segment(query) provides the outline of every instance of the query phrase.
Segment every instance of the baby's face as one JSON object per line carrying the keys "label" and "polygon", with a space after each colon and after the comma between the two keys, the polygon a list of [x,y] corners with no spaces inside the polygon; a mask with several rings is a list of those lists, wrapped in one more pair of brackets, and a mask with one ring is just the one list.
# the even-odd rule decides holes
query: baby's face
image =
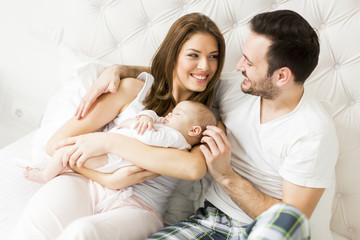
{"label": "baby's face", "polygon": [[197,113],[193,111],[196,111],[195,107],[190,103],[185,101],[186,102],[180,102],[180,103],[176,105],[172,112],[165,116],[164,122],[163,123],[168,126],[173,128],[181,132],[185,131],[187,132],[193,125],[194,121],[194,117],[193,116]]}

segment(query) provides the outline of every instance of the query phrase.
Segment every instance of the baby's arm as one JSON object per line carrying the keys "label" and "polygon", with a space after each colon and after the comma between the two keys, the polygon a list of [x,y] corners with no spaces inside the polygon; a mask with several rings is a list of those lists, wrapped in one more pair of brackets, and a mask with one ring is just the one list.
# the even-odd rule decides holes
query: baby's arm
{"label": "baby's arm", "polygon": [[154,122],[157,123],[159,118],[156,114],[156,113],[150,110],[140,111],[136,116],[136,118],[127,119],[121,122],[118,126],[118,128],[129,128],[136,129],[138,134],[143,134],[147,129],[149,130],[153,130],[154,124]]}
{"label": "baby's arm", "polygon": [[138,120],[138,121],[134,128],[136,128],[138,132],[138,134],[143,134],[147,129],[150,130],[154,130],[154,123],[162,123],[163,119],[163,117],[159,117],[153,110],[142,110],[144,111],[140,111],[136,116],[136,117]]}

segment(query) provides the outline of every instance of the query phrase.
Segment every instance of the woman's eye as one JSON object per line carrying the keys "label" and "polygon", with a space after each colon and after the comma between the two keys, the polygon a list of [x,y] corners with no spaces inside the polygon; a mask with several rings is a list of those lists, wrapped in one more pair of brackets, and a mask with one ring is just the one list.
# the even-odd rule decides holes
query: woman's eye
{"label": "woman's eye", "polygon": [[189,54],[188,56],[196,58],[197,57],[199,56],[196,54]]}
{"label": "woman's eye", "polygon": [[218,59],[218,55],[212,55],[208,58],[213,59]]}

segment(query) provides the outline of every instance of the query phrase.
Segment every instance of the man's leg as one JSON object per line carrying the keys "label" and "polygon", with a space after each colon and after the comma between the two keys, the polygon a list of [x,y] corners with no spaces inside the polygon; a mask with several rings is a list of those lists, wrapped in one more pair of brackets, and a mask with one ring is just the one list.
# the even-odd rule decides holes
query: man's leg
{"label": "man's leg", "polygon": [[221,211],[208,202],[205,202],[205,207],[198,210],[195,215],[176,224],[165,228],[154,234],[148,239],[182,239],[186,240],[191,239],[204,239],[202,240],[214,239],[218,240],[223,239],[242,239],[239,237],[245,235],[240,233],[244,230],[241,226],[239,222],[229,217]]}
{"label": "man's leg", "polygon": [[290,240],[306,240],[310,239],[310,231],[309,222],[305,215],[296,208],[290,205],[286,204],[276,204],[270,208],[265,212],[258,217],[254,222],[246,227],[245,235],[245,239],[252,240],[275,240],[279,239]]}

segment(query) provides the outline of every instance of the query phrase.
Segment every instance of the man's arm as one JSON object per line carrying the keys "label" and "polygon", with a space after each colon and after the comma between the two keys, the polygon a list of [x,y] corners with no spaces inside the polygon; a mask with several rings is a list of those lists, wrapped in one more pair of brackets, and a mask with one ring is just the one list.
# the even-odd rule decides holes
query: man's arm
{"label": "man's arm", "polygon": [[133,101],[142,88],[144,81],[136,79],[131,79],[127,78],[127,79],[122,80],[119,90],[114,94],[105,94],[100,97],[92,107],[87,117],[80,119],[72,118],[67,121],[64,125],[59,128],[49,140],[46,147],[46,151],[49,155],[53,154],[55,150],[53,146],[62,140],[70,137],[88,133],[93,132],[102,127],[114,119],[129,103]]}
{"label": "man's arm", "polygon": [[251,183],[234,172],[233,174],[219,182],[218,182],[235,203],[251,217],[254,219],[273,205],[282,202],[293,205],[309,218],[310,218],[314,210],[324,191],[324,188],[311,188],[299,186],[291,183],[283,179],[283,199],[277,199],[263,193],[254,187]]}
{"label": "man's arm", "polygon": [[90,108],[97,98],[104,93],[110,92],[113,93],[117,92],[120,83],[120,79],[129,77],[131,78],[135,78],[142,72],[150,72],[150,68],[142,66],[132,66],[114,65],[106,68],[98,77],[94,84],[82,99],[76,110],[75,115],[76,118],[79,119],[85,116],[88,112]]}
{"label": "man's arm", "polygon": [[208,147],[202,146],[201,149],[205,156],[208,169],[213,178],[225,191],[238,206],[247,213],[250,217],[254,219],[273,205],[277,203],[285,202],[294,206],[304,213],[309,219],[311,215],[324,191],[324,188],[310,188],[298,186],[287,181],[283,181],[283,199],[277,199],[263,193],[256,188],[248,181],[233,171],[230,161],[231,155],[231,144],[223,131],[218,128],[210,126],[204,133],[205,137],[201,141],[207,143]]}

